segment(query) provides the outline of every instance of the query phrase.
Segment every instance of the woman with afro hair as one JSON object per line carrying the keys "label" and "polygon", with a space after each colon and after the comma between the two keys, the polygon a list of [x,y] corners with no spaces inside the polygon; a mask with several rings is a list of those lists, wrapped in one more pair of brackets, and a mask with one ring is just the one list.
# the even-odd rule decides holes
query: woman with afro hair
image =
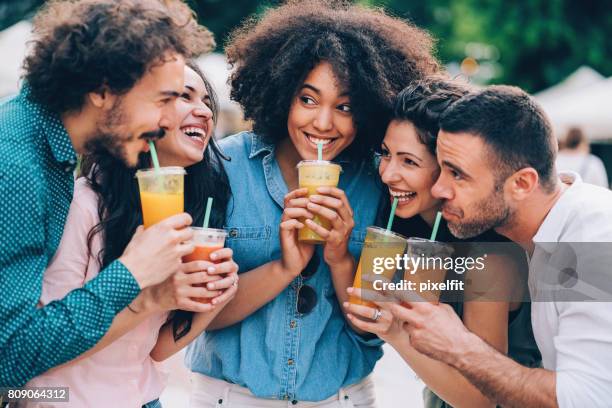
{"label": "woman with afro hair", "polygon": [[[369,376],[382,353],[380,338],[358,329],[346,320],[343,302],[349,298],[345,290],[351,286],[367,227],[374,224],[381,192],[372,158],[374,148],[380,146],[396,94],[412,82],[438,72],[438,61],[432,56],[433,41],[427,33],[402,20],[389,16],[381,10],[335,1],[291,1],[250,20],[234,32],[225,50],[234,69],[231,79],[232,98],[240,104],[254,129],[222,140],[222,148],[231,159],[226,168],[233,194],[229,204],[225,225],[229,233],[227,242],[241,271],[241,283],[235,298],[219,313],[206,332],[190,346],[186,360],[193,373],[191,405],[195,407],[311,406],[322,407],[376,407],[374,384]],[[306,189],[299,189],[296,165],[302,160],[317,159],[317,144],[323,144],[323,158],[343,166],[338,188],[321,188],[308,199]],[[297,241],[297,231],[307,226],[326,240],[322,246]],[[316,214],[331,221],[330,230],[318,226],[311,221]]]}

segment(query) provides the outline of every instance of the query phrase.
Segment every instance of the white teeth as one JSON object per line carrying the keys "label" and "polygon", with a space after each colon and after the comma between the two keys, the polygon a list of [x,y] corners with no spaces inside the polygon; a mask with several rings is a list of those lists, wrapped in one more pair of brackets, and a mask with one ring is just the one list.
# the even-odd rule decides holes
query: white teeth
{"label": "white teeth", "polygon": [[192,138],[201,139],[205,137],[205,133],[204,130],[196,127],[187,127],[182,129],[183,133]]}
{"label": "white teeth", "polygon": [[391,190],[389,190],[391,195],[396,198],[398,198],[399,203],[408,201],[412,199],[416,196],[416,192],[402,192]]}
{"label": "white teeth", "polygon": [[399,191],[389,190],[391,195],[395,197],[411,197],[415,195],[417,194],[414,192],[406,192],[402,191],[402,192]]}
{"label": "white teeth", "polygon": [[322,139],[314,137],[315,136],[308,135],[309,140],[316,144],[320,143],[324,145],[331,143],[334,139]]}

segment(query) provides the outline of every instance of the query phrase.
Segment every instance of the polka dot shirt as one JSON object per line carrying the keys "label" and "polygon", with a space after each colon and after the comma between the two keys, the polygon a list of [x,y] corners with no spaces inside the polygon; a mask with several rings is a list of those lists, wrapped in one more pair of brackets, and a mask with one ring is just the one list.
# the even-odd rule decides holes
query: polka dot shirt
{"label": "polka dot shirt", "polygon": [[118,260],[112,263],[94,279],[65,297],[42,308],[38,308],[44,270],[51,260],[59,244],[73,194],[74,184],[73,172],[76,165],[76,154],[60,118],[29,99],[30,91],[27,84],[16,97],[3,101],[0,105],[0,386],[21,386],[34,376],[74,358],[94,346],[109,328],[115,315],[139,294],[139,286],[128,270]]}

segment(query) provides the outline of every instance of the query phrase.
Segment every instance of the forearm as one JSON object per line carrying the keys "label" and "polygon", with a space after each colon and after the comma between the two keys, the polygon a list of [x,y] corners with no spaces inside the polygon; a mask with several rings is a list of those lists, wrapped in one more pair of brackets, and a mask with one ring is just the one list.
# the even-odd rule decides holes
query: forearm
{"label": "forearm", "polygon": [[340,307],[343,311],[344,318],[354,331],[360,334],[365,334],[366,332],[354,326],[346,317],[347,311],[342,304],[349,301],[349,296],[346,290],[349,287],[353,286],[356,266],[354,258],[350,255],[343,261],[329,265],[331,275],[333,284]]}
{"label": "forearm", "polygon": [[153,315],[157,311],[152,304],[148,303],[139,297],[130,305],[133,311],[126,307],[120,313],[115,316],[109,329],[95,346],[68,363],[83,359],[92,355],[108,346],[133,329],[145,320]]}
{"label": "forearm", "polygon": [[449,353],[449,364],[455,368],[484,394],[499,405],[506,407],[528,408],[533,407],[547,407],[554,408],[558,407],[556,395],[556,376],[555,372],[537,368],[527,368],[498,352],[474,334],[468,332],[459,346],[453,348],[453,352]]}
{"label": "forearm", "polygon": [[188,345],[204,331],[215,317],[219,314],[222,308],[216,308],[209,312],[194,314],[193,320],[189,332],[175,342],[173,332],[172,321],[167,322],[161,329],[155,346],[150,354],[153,360],[158,361],[163,361],[170,357]]}
{"label": "forearm", "polygon": [[241,321],[275,298],[280,293],[290,284],[294,277],[283,271],[280,261],[276,260],[267,263],[251,271],[240,274],[240,281],[236,295],[218,314],[208,326],[208,330],[215,330],[227,327]]}
{"label": "forearm", "polygon": [[454,368],[446,364],[428,357],[415,350],[410,344],[408,333],[405,333],[405,335],[397,338],[389,339],[385,339],[400,355],[426,385],[437,395],[455,408],[474,408],[495,407],[494,403],[486,397],[473,385]]}
{"label": "forearm", "polygon": [[[63,299],[53,302],[38,310],[33,305],[31,311],[17,310],[20,300],[6,297],[2,300],[2,310],[8,310],[7,316],[2,316],[2,337],[5,341],[0,342],[0,385],[9,386],[21,386],[33,377],[53,367],[75,358],[95,345],[104,335],[110,326],[117,312],[122,309],[137,295],[139,288],[127,270],[119,264],[112,265],[82,288],[72,291]],[[11,270],[2,270],[9,276],[16,272]],[[9,318],[18,314],[20,318],[18,322]]]}

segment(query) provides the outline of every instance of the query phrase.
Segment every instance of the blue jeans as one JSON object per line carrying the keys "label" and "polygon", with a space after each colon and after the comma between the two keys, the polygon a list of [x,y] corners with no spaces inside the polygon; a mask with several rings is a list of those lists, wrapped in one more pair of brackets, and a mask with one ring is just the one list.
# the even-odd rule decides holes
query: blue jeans
{"label": "blue jeans", "polygon": [[159,399],[157,399],[152,401],[151,401],[142,406],[142,408],[163,408],[161,403]]}

